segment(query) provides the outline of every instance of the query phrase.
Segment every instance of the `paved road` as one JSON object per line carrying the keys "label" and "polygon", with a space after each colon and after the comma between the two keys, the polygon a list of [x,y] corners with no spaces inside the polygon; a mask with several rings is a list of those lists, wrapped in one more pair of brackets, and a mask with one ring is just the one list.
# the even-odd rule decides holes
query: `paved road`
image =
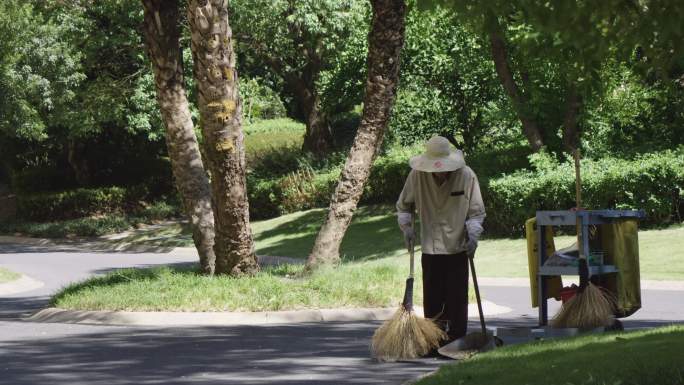
{"label": "paved road", "polygon": [[[376,363],[368,358],[368,342],[378,322],[352,322],[226,327],[127,327],[29,323],[20,318],[47,306],[49,295],[66,283],[122,267],[145,266],[193,261],[195,257],[189,253],[156,254],[152,253],[92,253],[76,249],[0,244],[0,265],[28,275],[46,284],[40,289],[0,298],[0,384],[11,384],[144,384],[401,384],[433,371],[448,360],[427,359],[398,363]],[[645,291],[644,297],[645,308],[625,322],[628,327],[652,326],[676,322],[684,318],[679,291]],[[492,325],[536,325],[536,313],[529,307],[527,287],[484,287],[483,292],[489,300],[515,308],[513,312],[490,320]]]}

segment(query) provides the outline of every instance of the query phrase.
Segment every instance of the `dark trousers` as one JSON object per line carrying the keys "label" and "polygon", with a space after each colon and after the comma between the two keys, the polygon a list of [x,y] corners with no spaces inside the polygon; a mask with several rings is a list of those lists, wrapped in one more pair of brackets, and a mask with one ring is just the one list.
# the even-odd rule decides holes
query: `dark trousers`
{"label": "dark trousers", "polygon": [[464,253],[448,255],[422,254],[421,262],[422,266],[424,314],[426,318],[433,318],[446,331],[450,341],[466,335],[468,314],[468,259],[466,253]]}

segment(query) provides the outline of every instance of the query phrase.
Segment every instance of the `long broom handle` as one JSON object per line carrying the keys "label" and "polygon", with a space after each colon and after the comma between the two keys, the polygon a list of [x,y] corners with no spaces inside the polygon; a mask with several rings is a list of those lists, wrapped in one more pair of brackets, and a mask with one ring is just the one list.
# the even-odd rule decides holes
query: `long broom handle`
{"label": "long broom handle", "polygon": [[408,311],[413,311],[413,292],[414,270],[414,240],[410,240],[408,246],[410,257],[410,274],[406,281],[405,291],[404,296],[402,303],[403,307]]}
{"label": "long broom handle", "polygon": [[414,246],[415,242],[416,241],[413,240],[409,241],[409,245],[410,263],[410,271],[409,278],[414,278]]}
{"label": "long broom handle", "polygon": [[[577,241],[579,258],[580,258],[578,270],[580,281],[580,286],[582,289],[587,286],[590,272],[588,268],[588,263],[584,251],[582,234],[583,234],[581,222],[579,216],[577,216],[576,221]],[[579,212],[582,204],[581,195],[581,184],[580,161],[580,153],[579,149],[575,149],[573,153],[575,172],[576,179],[575,183],[576,187],[576,208]]]}
{"label": "long broom handle", "polygon": [[579,149],[575,149],[573,152],[574,163],[576,180],[575,179],[576,195],[576,222],[577,242],[579,257],[582,258],[584,257],[581,223],[579,214],[577,215],[579,210],[581,210],[581,186],[580,163],[580,154]]}
{"label": "long broom handle", "polygon": [[485,323],[482,306],[478,283],[474,263],[474,254],[469,256],[469,263],[473,281],[473,284],[475,291],[478,308],[479,316],[483,335],[487,335],[486,325]]}
{"label": "long broom handle", "polygon": [[580,163],[580,153],[579,149],[575,149],[573,153],[576,181],[575,180],[576,190],[576,208],[579,210],[582,204],[581,199],[581,186]]}

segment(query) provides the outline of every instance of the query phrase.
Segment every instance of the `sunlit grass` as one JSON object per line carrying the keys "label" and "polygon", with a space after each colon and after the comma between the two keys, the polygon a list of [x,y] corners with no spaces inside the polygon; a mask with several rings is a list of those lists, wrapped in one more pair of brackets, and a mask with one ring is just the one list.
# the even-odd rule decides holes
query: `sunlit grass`
{"label": "sunlit grass", "polygon": [[594,334],[580,337],[509,346],[475,356],[462,362],[442,366],[438,372],[417,382],[418,385],[448,385],[457,384],[480,385],[538,384],[543,385],[611,385],[615,384],[630,385],[652,384],[661,385],[684,384],[684,356],[680,353],[684,342],[684,325],[624,333]]}
{"label": "sunlit grass", "polygon": [[[393,207],[388,205],[360,207],[357,211],[342,244],[341,252],[345,260],[359,260],[396,256],[405,252],[401,235],[397,227]],[[311,250],[318,230],[327,212],[323,209],[315,209],[286,215],[272,219],[252,222],[257,254],[305,258]],[[684,226],[675,226],[664,229],[645,230],[639,232],[641,278],[656,280],[684,280]],[[487,277],[528,277],[526,242],[522,239],[485,239],[480,241],[476,256],[479,276]],[[185,240],[185,246],[192,246],[192,241],[188,232],[183,233],[180,226],[165,229],[162,238],[157,241],[160,245],[172,241],[176,247]],[[575,238],[571,236],[559,236],[555,238],[556,247],[566,247],[573,243]],[[154,233],[150,233],[146,242],[154,242]]]}
{"label": "sunlit grass", "polygon": [[258,121],[244,127],[246,155],[248,160],[260,154],[275,148],[292,147],[300,147],[303,142],[303,138],[305,130],[305,125],[287,118]]}
{"label": "sunlit grass", "polygon": [[[406,277],[408,273],[408,259],[384,258],[379,260],[344,264],[336,268],[326,268],[309,275],[301,275],[303,265],[283,265],[265,268],[254,277],[233,278],[224,276],[208,277],[199,275],[194,267],[164,267],[148,269],[124,269],[68,286],[54,297],[53,305],[61,308],[91,310],[184,311],[270,311],[312,308],[367,307],[385,307],[398,305],[403,297]],[[414,299],[418,305],[422,300],[421,279],[417,278]]]}

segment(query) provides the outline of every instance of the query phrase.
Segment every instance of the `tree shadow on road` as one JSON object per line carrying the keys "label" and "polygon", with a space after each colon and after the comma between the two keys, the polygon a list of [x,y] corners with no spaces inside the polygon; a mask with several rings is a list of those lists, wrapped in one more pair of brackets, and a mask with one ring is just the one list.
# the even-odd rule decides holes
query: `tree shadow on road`
{"label": "tree shadow on road", "polygon": [[49,338],[2,340],[3,382],[16,385],[43,383],[104,385],[129,384],[211,384],[399,384],[433,370],[446,361],[430,359],[388,364],[374,362],[369,357],[369,340],[378,323],[326,323],[267,326],[168,328],[163,329],[99,327],[76,326],[82,333]]}

